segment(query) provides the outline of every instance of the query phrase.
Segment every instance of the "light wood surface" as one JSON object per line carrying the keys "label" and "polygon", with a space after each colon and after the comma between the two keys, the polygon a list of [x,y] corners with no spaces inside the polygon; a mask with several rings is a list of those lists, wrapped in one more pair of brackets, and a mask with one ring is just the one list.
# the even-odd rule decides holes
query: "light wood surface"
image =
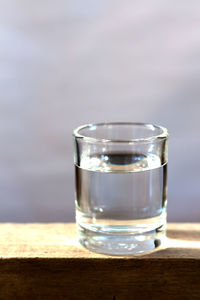
{"label": "light wood surface", "polygon": [[[5,258],[32,258],[36,257],[41,258],[86,258],[90,259],[95,258],[108,259],[115,259],[120,257],[102,255],[87,250],[80,245],[77,240],[75,224],[71,223],[31,224],[24,224],[4,223],[0,225],[0,257]],[[134,259],[158,258],[162,259],[167,258],[173,258],[180,259],[184,257],[187,258],[200,259],[200,223],[178,223],[174,224],[168,224],[168,229],[167,233],[168,239],[165,249],[160,249],[148,255],[140,255],[134,256]]]}
{"label": "light wood surface", "polygon": [[165,249],[161,249],[147,255],[141,255],[126,257],[107,256],[91,252],[79,245],[77,241],[75,224],[64,223],[46,224],[5,224],[0,224],[0,299],[107,299],[200,299],[200,223],[182,224],[168,224],[168,241]]}

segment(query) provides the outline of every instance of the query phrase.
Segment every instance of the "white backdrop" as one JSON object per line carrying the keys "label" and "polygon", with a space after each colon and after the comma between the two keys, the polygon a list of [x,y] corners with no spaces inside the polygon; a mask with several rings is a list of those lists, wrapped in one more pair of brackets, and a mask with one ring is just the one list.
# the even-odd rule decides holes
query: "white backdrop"
{"label": "white backdrop", "polygon": [[110,121],[134,121],[158,123],[167,127],[170,132],[169,156],[168,207],[168,221],[200,221],[200,162],[198,158],[200,146],[199,134],[200,88],[200,2],[193,0],[189,2],[185,0],[148,0],[140,1],[88,0],[84,1],[69,0],[47,1],[3,0],[0,4],[0,163],[0,221],[28,222],[33,221],[71,221],[74,217],[74,191],[71,132],[73,128],[84,123]]}

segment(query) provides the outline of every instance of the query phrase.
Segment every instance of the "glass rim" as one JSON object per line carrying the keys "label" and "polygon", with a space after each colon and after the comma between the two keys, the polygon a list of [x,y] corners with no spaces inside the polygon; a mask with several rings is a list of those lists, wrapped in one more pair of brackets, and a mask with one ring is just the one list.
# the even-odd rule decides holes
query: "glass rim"
{"label": "glass rim", "polygon": [[[73,134],[72,134],[75,138],[79,138],[82,139],[87,142],[91,142],[96,143],[94,142],[114,143],[131,143],[146,142],[150,142],[154,141],[158,139],[167,139],[169,135],[168,129],[162,126],[150,123],[134,122],[103,122],[101,123],[89,123],[78,127],[73,130]],[[162,130],[161,134],[155,135],[150,136],[152,137],[129,139],[108,139],[102,138],[88,137],[90,136],[80,134],[79,131],[83,129],[94,127],[106,126],[109,125],[123,125],[142,126],[151,128],[154,127],[154,128]]]}

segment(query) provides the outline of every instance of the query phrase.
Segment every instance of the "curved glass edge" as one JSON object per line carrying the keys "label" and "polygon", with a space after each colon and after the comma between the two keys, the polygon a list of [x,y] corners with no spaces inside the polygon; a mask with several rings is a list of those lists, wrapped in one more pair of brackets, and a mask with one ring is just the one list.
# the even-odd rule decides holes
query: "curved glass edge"
{"label": "curved glass edge", "polygon": [[[146,142],[150,142],[161,139],[161,140],[166,139],[169,137],[169,133],[167,129],[167,128],[164,127],[159,125],[155,125],[150,123],[127,122],[112,122],[108,123],[104,122],[106,123],[91,123],[83,125],[80,126],[75,129],[74,129],[72,134],[75,138],[79,138],[85,140],[83,141],[89,142],[96,143],[94,142],[113,143],[131,143]],[[104,139],[91,137],[80,134],[79,131],[83,129],[88,128],[101,126],[105,126],[108,125],[136,125],[148,127],[152,127],[157,128],[162,130],[162,133],[158,135],[150,137],[145,138],[131,139]]]}

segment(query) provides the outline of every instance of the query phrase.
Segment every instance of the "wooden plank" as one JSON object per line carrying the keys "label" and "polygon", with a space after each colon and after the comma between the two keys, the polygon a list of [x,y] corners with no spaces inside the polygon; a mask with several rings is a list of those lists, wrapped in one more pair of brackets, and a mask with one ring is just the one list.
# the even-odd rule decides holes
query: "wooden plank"
{"label": "wooden plank", "polygon": [[168,239],[167,249],[161,249],[147,255],[140,255],[129,257],[115,257],[98,254],[88,251],[77,243],[74,224],[54,224],[0,224],[0,299],[119,299],[200,299],[200,224],[168,224]]}

